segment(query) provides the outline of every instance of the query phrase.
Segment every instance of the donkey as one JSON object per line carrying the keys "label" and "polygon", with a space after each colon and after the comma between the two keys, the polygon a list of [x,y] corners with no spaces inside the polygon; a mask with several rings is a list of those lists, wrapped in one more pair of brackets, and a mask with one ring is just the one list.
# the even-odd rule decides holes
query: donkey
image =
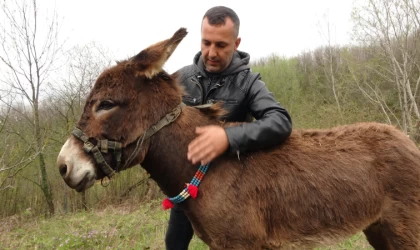
{"label": "donkey", "polygon": [[[187,198],[178,204],[185,212],[192,224],[196,235],[212,249],[279,249],[287,247],[302,249],[336,242],[362,231],[374,249],[420,249],[420,152],[414,143],[403,133],[392,126],[378,123],[360,123],[327,129],[294,130],[286,143],[267,150],[237,155],[225,154],[213,161],[201,181],[199,191],[195,198]],[[198,167],[187,160],[187,145],[195,136],[195,127],[213,124],[232,126],[236,124],[220,122],[219,116],[224,112],[220,104],[205,110],[182,105],[183,92],[176,74],[169,75],[161,68],[187,33],[186,29],[181,28],[169,39],[157,43],[145,49],[138,54],[107,69],[99,76],[88,97],[82,114],[77,126],[63,146],[58,156],[57,165],[60,173],[67,185],[78,191],[83,191],[91,186],[98,180],[138,164],[145,169],[167,197],[176,197],[183,190],[190,190],[184,186],[193,179]]]}

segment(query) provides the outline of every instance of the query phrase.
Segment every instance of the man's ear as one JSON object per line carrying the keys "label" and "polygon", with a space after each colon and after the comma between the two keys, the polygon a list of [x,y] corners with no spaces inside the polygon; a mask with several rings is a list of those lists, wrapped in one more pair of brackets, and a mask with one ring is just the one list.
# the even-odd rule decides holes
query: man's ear
{"label": "man's ear", "polygon": [[241,40],[241,39],[242,38],[238,37],[235,42],[235,50],[237,50],[240,44]]}
{"label": "man's ear", "polygon": [[162,71],[163,66],[168,59],[172,54],[178,45],[187,34],[186,28],[181,28],[175,32],[173,36],[169,39],[159,42],[145,49],[135,56],[129,59],[128,63],[129,67],[135,71],[136,76],[143,75],[150,79],[154,77],[158,73]]}

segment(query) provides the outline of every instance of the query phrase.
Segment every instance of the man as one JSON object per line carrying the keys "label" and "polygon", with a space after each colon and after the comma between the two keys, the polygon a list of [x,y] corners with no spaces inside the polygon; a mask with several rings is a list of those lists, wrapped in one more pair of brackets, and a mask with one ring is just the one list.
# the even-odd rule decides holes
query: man
{"label": "man", "polygon": [[[280,144],[288,138],[292,129],[291,119],[287,111],[277,102],[261,80],[258,74],[252,73],[248,65],[250,57],[247,53],[237,50],[242,38],[238,37],[240,22],[238,17],[232,9],[218,5],[208,10],[203,17],[201,29],[201,51],[195,56],[193,64],[180,69],[178,73],[188,95],[183,97],[183,103],[193,106],[222,101],[225,109],[230,112],[222,119],[231,122],[249,122],[239,126],[224,128],[220,126],[208,126],[196,128],[197,137],[189,144],[187,157],[194,164],[198,163],[205,164],[210,162],[227,151],[236,154],[239,158],[241,153],[258,150]],[[193,234],[192,226],[184,212],[175,206],[171,211],[168,229],[165,240],[167,249],[182,250],[187,249]],[[252,116],[256,119],[252,123]]]}

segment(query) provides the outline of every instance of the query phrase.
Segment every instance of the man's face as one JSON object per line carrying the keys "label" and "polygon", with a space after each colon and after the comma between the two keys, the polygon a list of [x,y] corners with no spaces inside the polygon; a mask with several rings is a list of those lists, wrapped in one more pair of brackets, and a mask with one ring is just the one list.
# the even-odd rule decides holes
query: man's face
{"label": "man's face", "polygon": [[202,23],[201,34],[202,38],[201,43],[201,50],[205,67],[207,71],[213,73],[217,73],[222,71],[226,69],[229,65],[232,59],[234,53],[237,49],[240,43],[241,39],[236,37],[234,29],[234,24],[230,18],[227,18],[224,25],[214,26],[209,24],[207,18],[205,18]]}

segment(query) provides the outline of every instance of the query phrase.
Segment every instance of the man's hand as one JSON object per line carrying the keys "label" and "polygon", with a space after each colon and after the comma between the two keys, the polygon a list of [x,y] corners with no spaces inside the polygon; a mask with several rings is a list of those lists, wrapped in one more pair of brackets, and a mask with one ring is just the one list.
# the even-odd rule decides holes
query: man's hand
{"label": "man's hand", "polygon": [[195,132],[198,136],[189,144],[188,149],[187,158],[194,164],[199,162],[204,165],[210,162],[222,154],[228,149],[229,145],[228,138],[225,131],[223,127],[214,125],[210,125],[212,126],[197,127]]}

